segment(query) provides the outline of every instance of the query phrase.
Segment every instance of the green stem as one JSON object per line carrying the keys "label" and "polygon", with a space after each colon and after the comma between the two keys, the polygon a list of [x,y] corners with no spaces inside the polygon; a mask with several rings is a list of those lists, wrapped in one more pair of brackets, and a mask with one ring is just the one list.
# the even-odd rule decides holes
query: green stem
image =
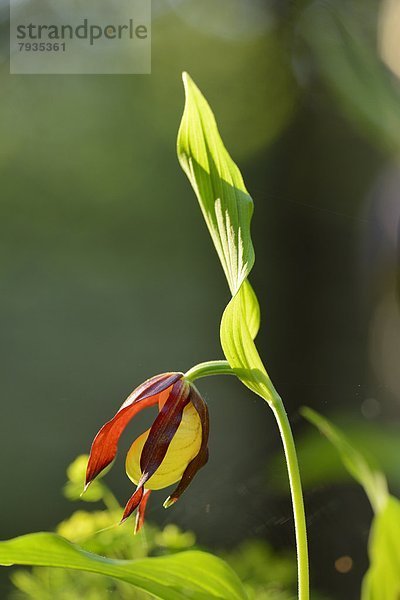
{"label": "green stem", "polygon": [[[298,576],[298,600],[309,600],[309,569],[307,535],[305,513],[301,481],[295,445],[291,428],[283,402],[268,377],[267,386],[271,391],[272,401],[267,400],[272,409],[278,425],[284,449],[290,486],[294,518],[297,554]],[[201,363],[189,370],[184,378],[192,382],[199,378],[214,375],[238,375],[237,371],[231,368],[228,361],[220,360]]]}
{"label": "green stem", "polygon": [[217,360],[213,361],[209,361],[201,363],[191,368],[184,376],[187,381],[193,382],[197,379],[213,375],[235,375],[234,371],[226,360]]}
{"label": "green stem", "polygon": [[103,495],[103,502],[106,508],[111,512],[117,511],[121,509],[120,505],[113,493],[103,484],[104,488]]}
{"label": "green stem", "polygon": [[285,454],[290,486],[294,517],[297,554],[298,576],[298,594],[299,600],[309,600],[309,566],[307,536],[306,522],[301,480],[295,445],[291,428],[284,405],[281,398],[274,389],[274,398],[271,406],[279,428]]}

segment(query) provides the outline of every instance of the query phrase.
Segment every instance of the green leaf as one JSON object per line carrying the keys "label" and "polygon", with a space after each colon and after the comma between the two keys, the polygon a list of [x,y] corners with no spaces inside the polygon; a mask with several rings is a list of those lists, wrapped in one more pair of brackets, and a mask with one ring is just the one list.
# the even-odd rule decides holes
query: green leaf
{"label": "green leaf", "polygon": [[242,286],[244,290],[242,302],[243,302],[243,309],[246,319],[247,326],[252,340],[254,340],[259,330],[260,324],[260,308],[258,300],[256,295],[253,289],[248,280],[246,280]]}
{"label": "green leaf", "polygon": [[230,365],[244,384],[257,394],[270,402],[272,396],[272,385],[253,341],[258,331],[260,323],[260,310],[256,295],[247,279],[254,262],[254,252],[250,232],[250,224],[253,211],[253,202],[245,187],[240,171],[229,155],[221,139],[213,113],[204,97],[188,75],[183,75],[186,97],[186,102],[178,137],[178,155],[181,166],[187,175],[197,196],[206,222],[224,270],[233,298],[226,308],[221,323],[221,341],[224,353]]}
{"label": "green leaf", "polygon": [[229,155],[221,139],[214,116],[206,100],[188,74],[184,73],[183,77],[186,99],[184,111],[178,135],[177,148],[179,161],[195,192],[227,279],[232,295],[236,293],[252,268],[254,261],[254,251],[250,234],[250,224],[253,211],[253,202],[245,187],[240,171]]}
{"label": "green leaf", "polygon": [[102,574],[128,583],[162,600],[177,600],[190,598],[194,600],[245,600],[246,596],[241,583],[233,571],[220,559],[208,553],[197,551],[187,551],[170,556],[142,559],[129,561],[108,559],[88,552],[53,533],[37,533],[23,536],[6,541],[0,542],[0,564],[10,566],[15,564],[37,566],[58,567]]}
{"label": "green leaf", "polygon": [[[400,456],[400,440],[398,432],[398,427],[395,423],[382,425],[377,422],[366,421],[356,414],[335,413],[332,417],[335,421],[352,441],[352,445],[360,450],[366,457],[373,456],[376,463],[373,468],[377,467],[385,473],[391,483],[400,487],[400,474],[398,456]],[[317,429],[309,429],[298,439],[296,444],[300,462],[302,466],[302,479],[303,489],[314,487],[321,484],[334,484],[346,482],[349,478],[349,474],[342,464],[338,459],[336,450],[331,444],[327,444],[325,438],[321,436]],[[277,456],[270,465],[271,471],[277,473],[281,467],[281,457]],[[286,485],[286,479],[281,482],[274,476],[274,485]]]}
{"label": "green leaf", "polygon": [[[347,2],[316,2],[305,13],[299,29],[311,48],[322,76],[345,112],[360,128],[391,151],[398,153],[400,146],[400,89],[398,83],[377,54],[375,32],[368,36],[360,24],[375,20],[375,7],[373,14],[360,12],[360,5],[355,10],[355,4]],[[366,5],[365,10],[370,10]]]}
{"label": "green leaf", "polygon": [[317,427],[321,433],[325,435],[337,450],[345,467],[352,476],[364,489],[375,511],[379,511],[385,504],[388,496],[387,485],[385,477],[376,467],[371,460],[354,447],[344,434],[324,417],[312,409],[306,407],[301,410],[301,414],[311,423]]}
{"label": "green leaf", "polygon": [[268,376],[253,340],[253,336],[257,322],[257,311],[258,303],[250,284],[246,281],[235,296],[231,299],[222,316],[220,334],[222,347],[227,360],[240,379],[247,387],[267,401],[271,401],[273,396],[273,386]]}
{"label": "green leaf", "polygon": [[301,412],[305,418],[317,427],[331,442],[339,453],[344,465],[349,472],[363,487],[376,513],[372,526],[369,545],[370,567],[363,581],[361,600],[397,600],[400,596],[400,501],[388,494],[386,479],[383,474],[374,466],[373,462],[353,446],[346,436],[321,415],[309,408],[303,408]]}
{"label": "green leaf", "polygon": [[389,496],[384,507],[374,519],[372,526],[369,545],[370,567],[364,579],[362,589],[362,600],[397,600],[400,596],[400,501],[392,496]]}

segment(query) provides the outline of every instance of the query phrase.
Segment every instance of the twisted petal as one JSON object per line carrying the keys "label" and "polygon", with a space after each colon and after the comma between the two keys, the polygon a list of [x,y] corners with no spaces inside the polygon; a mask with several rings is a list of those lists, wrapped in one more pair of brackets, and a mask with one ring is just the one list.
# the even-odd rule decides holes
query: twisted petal
{"label": "twisted petal", "polygon": [[194,386],[192,384],[191,388],[189,400],[196,409],[199,415],[202,426],[202,440],[200,449],[197,455],[187,466],[177,487],[164,503],[164,507],[167,508],[176,502],[189,485],[196,474],[208,461],[208,450],[209,424],[209,415],[207,405]]}
{"label": "twisted petal", "polygon": [[123,515],[120,523],[122,524],[136,509],[140,504],[144,495],[144,491],[143,486],[138,487],[134,493],[128,501],[125,507]]}
{"label": "twisted petal", "polygon": [[143,525],[145,516],[145,512],[147,504],[151,491],[152,490],[146,490],[142,487],[139,487],[134,493],[129,500],[125,507],[123,515],[120,524],[124,523],[135,510],[138,509],[136,516],[135,528],[134,533],[138,533]]}
{"label": "twisted petal", "polygon": [[143,496],[143,487],[145,484],[156,471],[162,462],[167,452],[169,446],[181,422],[184,408],[188,404],[190,395],[190,387],[188,383],[182,380],[178,380],[173,386],[165,403],[161,409],[151,428],[148,436],[141,453],[140,465],[142,474],[135,492],[129,500],[125,508],[122,520],[127,519],[130,515],[139,505]]}
{"label": "twisted petal", "polygon": [[167,373],[153,377],[148,380],[135,389],[126,400],[113,418],[102,427],[96,436],[93,442],[87,467],[85,489],[86,489],[93,479],[113,461],[116,455],[118,442],[123,431],[131,419],[142,409],[155,404],[160,401],[162,402],[165,396],[169,396],[172,386],[182,378],[182,373]]}
{"label": "twisted petal", "polygon": [[138,510],[136,515],[135,528],[134,533],[137,534],[143,526],[145,518],[145,513],[147,504],[151,491],[152,490],[144,490],[143,496],[141,501],[138,507]]}

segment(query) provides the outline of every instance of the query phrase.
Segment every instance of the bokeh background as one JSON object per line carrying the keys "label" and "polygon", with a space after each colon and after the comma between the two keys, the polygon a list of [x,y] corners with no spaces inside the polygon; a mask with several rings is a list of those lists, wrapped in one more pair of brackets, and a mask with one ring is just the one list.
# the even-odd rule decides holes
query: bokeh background
{"label": "bokeh background", "polygon": [[[304,403],[331,417],[380,458],[394,492],[400,488],[398,427],[400,415],[398,264],[400,106],[396,78],[400,68],[400,26],[394,2],[297,2],[281,0],[153,0],[152,76],[9,76],[8,71],[8,5],[1,1],[0,96],[0,256],[1,538],[51,528],[72,510],[61,494],[67,464],[88,448],[95,433],[141,380],[165,370],[186,370],[199,361],[222,357],[217,334],[220,316],[230,295],[194,196],[176,160],[175,140],[183,105],[181,70],[188,70],[213,106],[227,147],[239,165],[256,205],[252,231],[257,260],[251,277],[262,307],[262,327],[258,341],[270,374],[287,405],[299,444],[308,517],[313,586],[332,599],[355,600],[368,563],[366,547],[372,513],[362,490],[346,479],[334,454],[297,414]],[[293,548],[291,509],[278,432],[268,407],[229,377],[200,382],[211,411],[211,460],[176,507],[166,513],[161,507],[163,495],[154,495],[148,518],[161,525],[173,521],[196,532],[199,542],[213,549],[228,549],[246,538],[265,538],[277,548]],[[107,480],[122,503],[131,493],[121,454]],[[148,425],[150,417],[140,416],[124,437],[123,448]],[[334,562],[344,555],[352,558],[350,571],[340,574]],[[5,596],[8,582],[3,576],[1,592]]]}

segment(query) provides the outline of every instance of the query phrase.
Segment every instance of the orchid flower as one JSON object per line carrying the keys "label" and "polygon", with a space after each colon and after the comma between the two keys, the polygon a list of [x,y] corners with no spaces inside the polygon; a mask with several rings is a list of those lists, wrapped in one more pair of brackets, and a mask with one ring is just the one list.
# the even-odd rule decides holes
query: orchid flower
{"label": "orchid flower", "polygon": [[96,436],[92,445],[86,472],[85,490],[96,477],[114,461],[120,436],[133,417],[143,409],[157,404],[159,412],[151,427],[133,442],[126,456],[126,471],[129,478],[136,485],[136,489],[126,505],[121,522],[125,521],[137,508],[135,534],[143,525],[146,506],[151,490],[160,490],[178,482],[177,486],[164,503],[165,509],[175,503],[188,486],[199,469],[206,464],[208,457],[209,418],[207,406],[194,385],[184,377],[182,372],[160,374],[147,380],[132,392],[111,420],[104,424]]}

